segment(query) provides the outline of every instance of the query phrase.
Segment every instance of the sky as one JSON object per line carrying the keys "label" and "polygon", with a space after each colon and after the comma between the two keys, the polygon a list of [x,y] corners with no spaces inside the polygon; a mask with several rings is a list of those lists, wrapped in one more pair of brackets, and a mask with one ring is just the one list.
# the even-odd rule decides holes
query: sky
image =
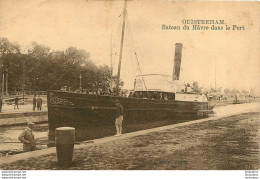
{"label": "sky", "polygon": [[[127,18],[126,35],[123,52],[121,77],[125,84],[124,88],[133,89],[133,79],[140,73],[134,53],[136,52],[141,68],[142,74],[159,74],[172,75],[175,47],[175,43],[183,43],[181,69],[181,79],[185,82],[198,81],[199,85],[207,88],[215,86],[215,74],[217,87],[245,89],[254,88],[260,92],[260,49],[260,6],[259,2],[203,2],[155,0],[133,0],[127,2]],[[18,42],[24,51],[29,48],[32,41],[48,46],[53,50],[64,50],[71,45],[90,52],[92,61],[97,65],[110,64],[112,48],[114,63],[114,74],[117,74],[117,64],[119,53],[120,24],[122,20],[122,13],[124,2],[119,0],[109,1],[91,0],[0,0],[0,37],[5,37],[14,42]],[[184,19],[215,20],[224,20],[226,25],[244,26],[246,30],[204,30],[162,30],[162,25],[183,26]]]}

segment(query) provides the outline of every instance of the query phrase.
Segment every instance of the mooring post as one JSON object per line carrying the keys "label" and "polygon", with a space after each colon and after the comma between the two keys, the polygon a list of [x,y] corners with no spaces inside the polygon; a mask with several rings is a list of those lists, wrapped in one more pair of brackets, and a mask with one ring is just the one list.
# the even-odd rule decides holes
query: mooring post
{"label": "mooring post", "polygon": [[63,167],[67,167],[71,166],[72,162],[73,151],[74,147],[75,137],[75,128],[69,127],[59,127],[61,128],[56,128],[55,132],[55,136],[56,150],[58,161],[58,165]]}

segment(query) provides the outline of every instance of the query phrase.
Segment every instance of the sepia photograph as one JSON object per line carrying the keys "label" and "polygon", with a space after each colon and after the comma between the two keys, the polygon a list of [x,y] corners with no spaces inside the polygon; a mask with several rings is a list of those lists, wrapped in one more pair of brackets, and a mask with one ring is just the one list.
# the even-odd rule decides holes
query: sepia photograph
{"label": "sepia photograph", "polygon": [[191,1],[157,0],[0,0],[0,166],[2,179],[10,179],[14,177],[25,179],[26,173],[35,170],[49,170],[70,171],[75,174],[78,170],[88,171],[92,170],[179,171],[233,171],[243,171],[242,178],[257,179],[260,166],[259,130],[260,123],[260,5],[259,1]]}

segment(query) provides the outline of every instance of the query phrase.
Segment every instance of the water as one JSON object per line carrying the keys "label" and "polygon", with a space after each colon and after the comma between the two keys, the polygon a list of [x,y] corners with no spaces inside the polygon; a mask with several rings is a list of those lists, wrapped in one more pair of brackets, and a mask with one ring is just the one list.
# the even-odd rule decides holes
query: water
{"label": "water", "polygon": [[216,116],[220,117],[226,115],[234,115],[242,112],[252,112],[259,111],[260,107],[260,103],[258,102],[253,102],[255,103],[250,103],[238,104],[223,106],[218,106],[213,109],[214,113],[215,113],[214,116]]}

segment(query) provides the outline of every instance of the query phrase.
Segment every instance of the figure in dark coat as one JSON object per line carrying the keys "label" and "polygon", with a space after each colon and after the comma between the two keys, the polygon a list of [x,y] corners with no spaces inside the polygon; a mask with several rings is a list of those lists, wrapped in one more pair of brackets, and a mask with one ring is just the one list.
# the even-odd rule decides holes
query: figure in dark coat
{"label": "figure in dark coat", "polygon": [[36,105],[36,100],[37,102],[36,97],[35,95],[33,98],[33,111],[35,111]]}
{"label": "figure in dark coat", "polygon": [[23,144],[23,148],[24,152],[26,152],[33,151],[37,149],[36,146],[35,140],[34,138],[33,129],[35,125],[34,123],[28,123],[28,126],[22,133],[18,138]]}
{"label": "figure in dark coat", "polygon": [[37,99],[37,110],[40,110],[41,112],[42,106],[42,98],[39,96]]}
{"label": "figure in dark coat", "polygon": [[17,106],[17,109],[19,109],[18,104],[19,106],[19,98],[16,96],[14,100],[15,102],[14,108],[15,110]]}
{"label": "figure in dark coat", "polygon": [[2,99],[0,95],[0,114],[2,111]]}

